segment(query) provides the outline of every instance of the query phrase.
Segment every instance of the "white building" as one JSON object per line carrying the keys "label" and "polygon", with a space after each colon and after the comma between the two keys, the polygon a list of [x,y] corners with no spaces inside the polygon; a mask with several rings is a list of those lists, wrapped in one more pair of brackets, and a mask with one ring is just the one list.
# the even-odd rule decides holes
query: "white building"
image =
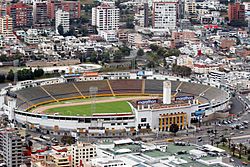
{"label": "white building", "polygon": [[176,29],[177,17],[177,1],[175,0],[157,0],[153,2],[153,9],[152,24],[154,29],[162,29],[160,30],[169,29]]}
{"label": "white building", "polygon": [[117,33],[113,30],[109,31],[100,31],[99,33],[100,35],[105,41],[110,42],[114,42],[118,41],[117,37]]}
{"label": "white building", "polygon": [[5,36],[13,36],[13,31],[12,33],[13,29],[12,22],[12,18],[10,16],[6,15],[7,16],[0,17],[0,34],[3,34]]}
{"label": "white building", "polygon": [[59,10],[57,11],[56,11],[55,26],[56,32],[58,35],[58,26],[61,25],[62,25],[64,33],[68,31],[69,31],[69,23],[70,25],[69,16],[69,12],[61,11],[63,10]]}
{"label": "white building", "polygon": [[103,30],[118,30],[119,26],[119,9],[114,6],[111,5],[106,3],[103,3],[103,4],[95,8],[92,8],[92,25],[97,26],[97,29],[98,31]]}
{"label": "white building", "polygon": [[22,136],[18,135],[18,132],[12,129],[8,130],[6,130],[0,131],[0,156],[1,154],[3,158],[3,162],[9,167],[18,167],[21,165],[22,165],[24,157],[23,154],[21,137]]}
{"label": "white building", "polygon": [[89,143],[77,142],[77,143],[71,146],[71,151],[72,163],[72,167],[76,167],[80,165],[81,164],[85,164],[89,162],[92,158],[96,157],[96,147]]}

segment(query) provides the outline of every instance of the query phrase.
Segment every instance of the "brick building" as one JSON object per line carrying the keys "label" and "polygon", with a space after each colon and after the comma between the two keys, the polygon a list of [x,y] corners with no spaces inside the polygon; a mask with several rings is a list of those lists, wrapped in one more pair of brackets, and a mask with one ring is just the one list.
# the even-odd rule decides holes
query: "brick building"
{"label": "brick building", "polygon": [[228,15],[229,21],[236,20],[240,20],[244,21],[245,19],[245,6],[239,2],[235,2],[237,3],[230,3],[228,6]]}
{"label": "brick building", "polygon": [[33,7],[26,4],[20,2],[20,3],[13,4],[7,7],[7,13],[13,20],[13,28],[20,27],[31,27],[33,24],[33,16],[32,18]]}

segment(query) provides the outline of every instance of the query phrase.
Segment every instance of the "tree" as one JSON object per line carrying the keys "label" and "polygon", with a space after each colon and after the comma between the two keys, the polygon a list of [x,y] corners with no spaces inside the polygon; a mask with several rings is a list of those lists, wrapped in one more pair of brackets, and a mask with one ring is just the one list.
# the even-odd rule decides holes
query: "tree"
{"label": "tree", "polygon": [[248,148],[245,144],[243,148],[244,150],[244,154],[247,155],[248,149]]}
{"label": "tree", "polygon": [[98,63],[97,57],[97,53],[96,52],[92,52],[91,56],[90,57],[90,62],[94,63]]}
{"label": "tree", "polygon": [[231,146],[231,137],[229,137],[228,140],[228,147],[230,150]]}
{"label": "tree", "polygon": [[217,147],[218,147],[218,146],[220,143],[221,142],[217,141],[215,142]]}
{"label": "tree", "polygon": [[149,46],[152,51],[157,51],[159,47],[158,46],[154,44],[150,44],[150,46]]}
{"label": "tree", "polygon": [[224,143],[223,144],[224,147],[226,142],[227,142],[227,138],[223,137],[222,137],[220,142]]}
{"label": "tree", "polygon": [[241,159],[242,151],[244,146],[241,142],[239,145],[239,159]]}
{"label": "tree", "polygon": [[127,21],[126,24],[126,28],[130,29],[134,29],[134,25],[133,21]]}
{"label": "tree", "polygon": [[172,70],[172,72],[178,75],[185,76],[190,76],[192,72],[192,69],[188,67],[184,66],[179,66],[175,64],[174,63]]}
{"label": "tree", "polygon": [[7,80],[12,81],[14,81],[14,74],[13,70],[11,70],[8,72],[7,79]]}
{"label": "tree", "polygon": [[44,70],[42,69],[35,69],[34,72],[34,77],[40,77],[44,75]]}
{"label": "tree", "polygon": [[59,34],[62,35],[64,34],[64,29],[62,25],[60,24],[57,28]]}
{"label": "tree", "polygon": [[113,56],[114,56],[113,61],[116,62],[120,62],[121,61],[123,57],[121,51],[119,50],[115,52]]}
{"label": "tree", "polygon": [[0,83],[6,82],[5,81],[5,75],[4,74],[0,74]]}
{"label": "tree", "polygon": [[235,156],[236,146],[235,144],[232,144],[231,150],[233,154],[233,156]]}
{"label": "tree", "polygon": [[144,55],[144,50],[142,48],[139,48],[138,52],[137,50],[137,56],[141,57],[142,56]]}
{"label": "tree", "polygon": [[178,133],[179,128],[177,124],[171,124],[169,131],[175,134],[176,135],[177,131]]}
{"label": "tree", "polygon": [[232,20],[229,24],[230,26],[235,27],[247,27],[248,25],[247,21],[237,20]]}

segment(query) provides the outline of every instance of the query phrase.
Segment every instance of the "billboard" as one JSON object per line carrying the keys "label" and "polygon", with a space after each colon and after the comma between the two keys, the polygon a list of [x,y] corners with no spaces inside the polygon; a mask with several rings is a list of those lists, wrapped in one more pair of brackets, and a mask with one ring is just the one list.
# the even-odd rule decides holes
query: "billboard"
{"label": "billboard", "polygon": [[142,105],[153,104],[158,103],[158,99],[150,99],[146,100],[141,100],[137,101],[137,105]]}
{"label": "billboard", "polygon": [[175,101],[181,101],[194,100],[194,96],[177,96],[176,98],[175,96]]}

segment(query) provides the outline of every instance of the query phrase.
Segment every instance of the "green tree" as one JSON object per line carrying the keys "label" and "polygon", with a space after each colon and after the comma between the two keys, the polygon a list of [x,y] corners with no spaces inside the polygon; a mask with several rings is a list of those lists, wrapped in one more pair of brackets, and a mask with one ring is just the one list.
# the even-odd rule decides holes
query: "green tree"
{"label": "green tree", "polygon": [[227,138],[223,137],[222,137],[220,142],[224,143],[223,144],[224,147],[226,142],[227,142]]}
{"label": "green tree", "polygon": [[62,25],[60,24],[57,28],[58,32],[60,35],[64,35],[64,29]]}
{"label": "green tree", "polygon": [[97,57],[97,53],[96,52],[92,52],[91,56],[90,57],[90,62],[94,63],[98,63]]}
{"label": "green tree", "polygon": [[34,77],[40,77],[44,75],[44,70],[42,69],[35,69],[34,72]]}
{"label": "green tree", "polygon": [[13,70],[11,70],[8,72],[7,79],[7,80],[12,81],[14,81],[14,74]]}
{"label": "green tree", "polygon": [[173,133],[174,133],[175,137],[176,135],[176,134],[179,130],[179,128],[177,124],[171,124],[170,127],[169,131]]}
{"label": "green tree", "polygon": [[133,21],[127,21],[126,24],[126,28],[130,29],[134,29],[134,25]]}
{"label": "green tree", "polygon": [[125,45],[121,46],[119,49],[121,52],[123,57],[131,55],[130,54],[130,50],[132,50]]}
{"label": "green tree", "polygon": [[237,145],[233,144],[232,143],[231,150],[233,154],[233,156],[235,156],[236,146]]}
{"label": "green tree", "polygon": [[172,72],[178,75],[185,76],[190,76],[192,72],[191,68],[184,66],[179,66],[175,64],[174,64],[172,68]]}
{"label": "green tree", "polygon": [[142,56],[144,55],[144,50],[142,48],[139,48],[138,52],[137,50],[137,56],[141,57]]}
{"label": "green tree", "polygon": [[157,51],[159,47],[155,44],[150,44],[150,46],[149,46],[151,50],[155,52],[156,51]]}
{"label": "green tree", "polygon": [[118,51],[116,51],[113,55],[113,61],[116,62],[121,62],[122,58],[123,58],[122,53],[119,49]]}
{"label": "green tree", "polygon": [[244,146],[241,142],[239,145],[239,159],[241,159],[243,148]]}
{"label": "green tree", "polygon": [[4,74],[0,74],[0,83],[6,82],[5,81],[5,75]]}

